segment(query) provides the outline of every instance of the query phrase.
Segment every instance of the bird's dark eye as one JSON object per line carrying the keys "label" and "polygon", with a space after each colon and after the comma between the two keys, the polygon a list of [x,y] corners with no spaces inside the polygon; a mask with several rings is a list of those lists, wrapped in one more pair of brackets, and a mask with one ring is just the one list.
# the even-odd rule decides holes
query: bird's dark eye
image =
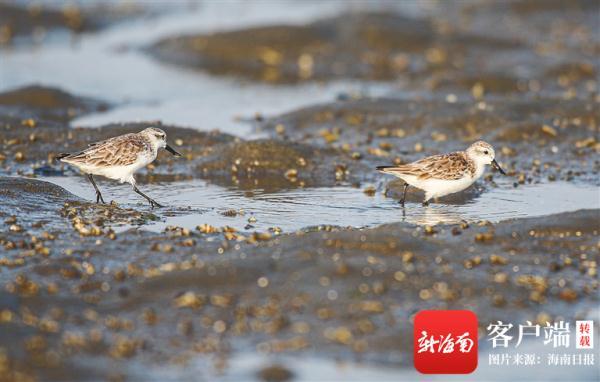
{"label": "bird's dark eye", "polygon": [[484,150],[484,154],[486,155],[489,154],[488,150]]}

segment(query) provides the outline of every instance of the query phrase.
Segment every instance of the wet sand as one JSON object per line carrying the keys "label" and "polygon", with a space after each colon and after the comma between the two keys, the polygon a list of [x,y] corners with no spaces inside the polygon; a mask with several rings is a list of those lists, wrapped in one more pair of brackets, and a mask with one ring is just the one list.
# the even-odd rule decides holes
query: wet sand
{"label": "wet sand", "polygon": [[[60,47],[62,37],[45,20],[54,20],[61,11],[42,12],[37,20],[28,9],[21,34],[28,35],[41,22],[57,45],[37,46],[37,39],[11,38],[0,95],[0,380],[141,380],[183,379],[311,380],[320,374],[303,366],[322,359],[321,372],[344,380],[344,371],[335,362],[350,364],[362,378],[412,378],[411,340],[413,314],[423,309],[469,309],[478,314],[482,339],[488,322],[572,320],[597,316],[600,213],[598,144],[598,26],[592,15],[597,6],[592,0],[568,3],[516,1],[416,7],[388,3],[330,2],[319,11],[296,4],[296,13],[277,6],[266,16],[259,2],[242,9],[250,21],[240,22],[225,14],[222,24],[190,28],[197,20],[229,10],[232,4],[188,10],[188,20],[174,10],[159,17],[149,37],[144,33],[152,23],[138,18],[156,9],[142,9],[123,19],[133,22],[130,27],[111,22],[77,30],[82,50]],[[142,189],[168,207],[152,210],[126,186],[100,180],[99,184],[110,205],[94,205],[92,187],[74,170],[53,160],[58,153],[79,150],[92,142],[152,125],[162,127],[182,158],[163,153],[137,177]],[[410,192],[405,210],[397,205],[402,183],[372,170],[378,165],[409,162],[423,156],[462,149],[477,138],[492,142],[508,177],[491,170],[473,187],[422,208],[420,191]],[[29,60],[52,68],[52,74],[20,69]],[[77,78],[97,57],[97,85],[88,77]],[[592,370],[570,375],[581,380],[595,379]],[[58,57],[73,57],[73,64],[54,65]],[[490,379],[495,373],[484,368],[477,377]],[[535,377],[535,369],[523,371],[518,377]],[[189,21],[179,30],[173,24],[181,18]],[[479,341],[482,354],[490,347]]]}
{"label": "wet sand", "polygon": [[[53,376],[73,376],[73,367],[92,377],[91,360],[136,358],[135,362],[189,362],[198,353],[212,355],[217,372],[219,359],[226,363],[227,355],[254,346],[260,353],[299,351],[393,365],[410,366],[410,357],[399,350],[409,347],[411,317],[416,311],[429,308],[470,309],[476,312],[480,322],[533,319],[542,322],[558,317],[571,318],[586,316],[597,304],[598,210],[583,210],[571,213],[483,224],[441,225],[421,227],[399,222],[368,229],[325,228],[282,234],[271,232],[249,233],[201,225],[196,229],[170,228],[158,233],[135,229],[117,233],[109,227],[121,224],[141,224],[154,217],[131,210],[91,205],[54,185],[33,180],[4,178],[1,190],[18,190],[22,203],[36,197],[36,214],[25,213],[28,209],[11,205],[2,208],[8,230],[1,236],[4,250],[2,279],[6,287],[2,317],[11,334],[12,354],[23,354],[15,364],[15,369],[31,363]],[[127,373],[127,361],[117,361],[111,373]],[[4,197],[10,198],[10,191],[2,191]]]}

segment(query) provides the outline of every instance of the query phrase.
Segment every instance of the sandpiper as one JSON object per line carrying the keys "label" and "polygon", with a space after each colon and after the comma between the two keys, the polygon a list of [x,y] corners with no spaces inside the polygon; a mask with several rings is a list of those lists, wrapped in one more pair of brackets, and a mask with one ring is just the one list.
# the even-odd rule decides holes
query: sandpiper
{"label": "sandpiper", "polygon": [[495,160],[495,152],[491,145],[483,141],[476,141],[464,151],[432,156],[405,165],[393,166],[380,166],[376,168],[378,171],[399,177],[405,182],[402,198],[400,202],[403,207],[409,185],[425,191],[425,198],[422,204],[427,205],[430,199],[443,196],[461,191],[472,185],[475,181],[481,177],[485,169],[485,165],[490,164],[505,176],[506,174]]}
{"label": "sandpiper", "polygon": [[152,162],[156,159],[159,148],[164,148],[175,156],[182,156],[166,143],[166,135],[164,131],[154,127],[149,127],[138,133],[131,133],[122,135],[105,140],[89,144],[88,148],[82,151],[74,153],[62,153],[55,157],[63,162],[73,165],[85,173],[96,191],[96,203],[105,202],[92,176],[99,175],[107,178],[130,183],[134,191],[145,198],[150,203],[151,208],[163,206],[137,189],[134,173]]}

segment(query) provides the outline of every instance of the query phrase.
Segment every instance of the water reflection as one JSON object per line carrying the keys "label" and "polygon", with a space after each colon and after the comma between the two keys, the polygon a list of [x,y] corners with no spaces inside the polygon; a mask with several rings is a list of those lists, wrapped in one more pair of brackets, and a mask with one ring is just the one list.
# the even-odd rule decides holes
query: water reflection
{"label": "water reflection", "polygon": [[[144,191],[168,207],[156,212],[163,219],[144,228],[151,230],[163,230],[168,224],[192,228],[204,223],[216,226],[230,226],[242,231],[264,231],[276,226],[287,232],[319,225],[331,225],[343,227],[370,227],[386,223],[403,222],[418,225],[455,224],[485,220],[495,222],[512,218],[540,216],[588,208],[600,208],[597,189],[593,187],[559,182],[514,188],[508,183],[500,185],[463,204],[432,204],[423,207],[420,203],[407,203],[404,210],[397,202],[378,193],[368,197],[361,189],[349,187],[330,187],[298,189],[267,193],[256,190],[250,193],[237,189],[220,187],[201,180],[188,182],[144,185]],[[143,209],[147,208],[143,201],[130,191],[129,186],[106,182],[100,185],[107,198],[129,207]],[[94,198],[93,188],[81,177],[48,177],[43,179],[59,185],[79,196],[90,200]]]}
{"label": "water reflection", "polygon": [[446,206],[435,208],[430,205],[428,206],[423,206],[420,211],[416,209],[408,214],[404,211],[402,220],[409,223],[417,225],[455,224],[459,224],[466,221],[460,214],[458,211],[453,211],[451,206]]}

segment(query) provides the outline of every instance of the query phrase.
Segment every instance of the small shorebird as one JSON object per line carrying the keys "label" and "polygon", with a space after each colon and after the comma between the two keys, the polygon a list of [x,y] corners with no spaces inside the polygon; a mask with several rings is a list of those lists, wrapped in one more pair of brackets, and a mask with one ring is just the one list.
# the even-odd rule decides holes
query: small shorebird
{"label": "small shorebird", "polygon": [[82,151],[74,153],[61,153],[56,158],[63,162],[73,165],[85,173],[96,191],[96,203],[105,202],[92,176],[99,175],[107,178],[130,183],[134,191],[145,198],[150,204],[152,208],[162,206],[154,200],[143,193],[137,188],[134,173],[152,162],[156,159],[159,148],[164,148],[175,156],[182,156],[166,143],[166,135],[164,131],[150,126],[138,133],[131,133],[122,135],[105,140],[89,144],[88,148]]}
{"label": "small shorebird", "polygon": [[425,191],[425,198],[422,204],[427,205],[431,198],[440,197],[461,191],[472,185],[475,181],[481,177],[485,169],[485,165],[490,164],[505,176],[506,174],[495,160],[495,152],[491,145],[483,141],[476,141],[464,151],[432,156],[405,165],[393,166],[380,166],[376,168],[380,172],[393,175],[400,178],[405,182],[402,198],[400,202],[403,207],[409,185]]}

